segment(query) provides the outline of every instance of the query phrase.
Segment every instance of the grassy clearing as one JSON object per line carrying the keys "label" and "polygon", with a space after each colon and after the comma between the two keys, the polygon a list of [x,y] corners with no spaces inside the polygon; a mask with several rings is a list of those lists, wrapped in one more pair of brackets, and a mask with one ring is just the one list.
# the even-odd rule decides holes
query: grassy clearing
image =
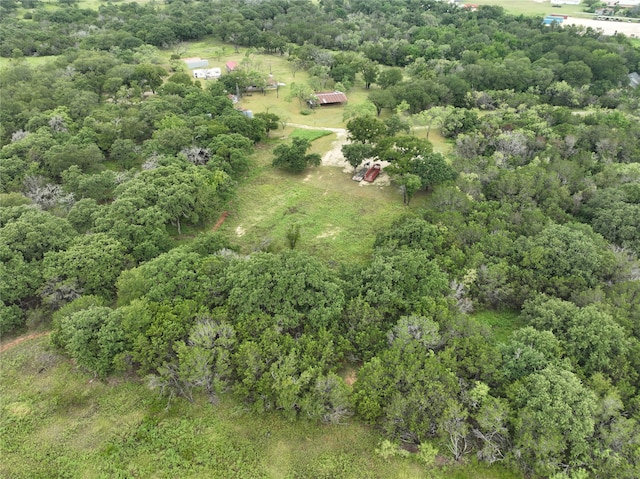
{"label": "grassy clearing", "polygon": [[306,139],[311,142],[322,137],[327,136],[333,134],[329,131],[325,130],[313,130],[295,128],[288,137],[295,138]]}
{"label": "grassy clearing", "polygon": [[495,5],[503,7],[508,12],[515,15],[538,16],[545,16],[553,13],[574,16],[580,16],[584,15],[581,5],[562,5],[560,8],[556,7],[552,7],[548,0],[543,1],[529,0],[480,0],[472,2],[479,5]]}
{"label": "grassy clearing", "polygon": [[[324,166],[309,169],[301,174],[290,174],[271,167],[272,148],[283,140],[275,139],[259,148],[256,157],[256,165],[244,184],[240,186],[236,199],[231,206],[231,214],[219,230],[225,234],[246,253],[265,247],[276,251],[285,248],[285,234],[291,224],[298,224],[301,228],[301,237],[297,248],[315,255],[329,262],[363,262],[371,255],[376,234],[402,215],[410,211],[419,211],[425,200],[424,196],[416,195],[409,208],[403,206],[400,192],[394,186],[383,186],[377,183],[369,184],[357,183],[351,180],[351,174],[338,167]],[[322,137],[314,142],[311,151],[320,153],[327,152],[335,138],[335,133]],[[288,128],[283,132],[285,137],[292,132]]]}
{"label": "grassy clearing", "polygon": [[[332,106],[317,108],[309,114],[306,105],[300,104],[298,100],[287,100],[291,83],[304,83],[309,79],[309,75],[303,71],[292,72],[286,56],[274,54],[264,54],[256,52],[252,49],[240,48],[236,51],[232,46],[225,44],[214,38],[206,38],[202,40],[182,45],[181,57],[199,57],[209,61],[209,67],[218,67],[224,70],[225,62],[234,61],[248,69],[260,72],[266,76],[271,74],[276,81],[286,84],[277,90],[268,90],[264,93],[248,93],[243,96],[238,106],[251,110],[255,113],[262,112],[269,112],[277,114],[288,123],[299,123],[311,126],[332,127],[344,127],[343,116],[343,108],[339,106]],[[355,86],[350,90],[346,92],[350,102],[359,103],[366,100],[368,93],[361,81],[357,81]],[[170,55],[174,50],[163,51],[167,64]],[[207,82],[217,80],[199,80],[205,86]]]}
{"label": "grassy clearing", "polygon": [[493,333],[493,337],[496,343],[507,341],[511,333],[517,329],[525,326],[524,322],[520,317],[518,312],[514,311],[484,311],[471,315],[475,320],[490,327]]}
{"label": "grassy clearing", "polygon": [[220,230],[228,234],[233,242],[240,245],[245,253],[270,243],[273,250],[284,248],[285,233],[291,224],[298,224],[301,228],[301,237],[298,248],[329,261],[344,262],[360,262],[369,257],[377,232],[388,226],[407,210],[402,204],[400,195],[388,187],[360,186],[339,168],[322,166],[299,175],[287,174],[267,167],[256,181],[240,188],[234,210]]}
{"label": "grassy clearing", "polygon": [[434,151],[441,153],[445,155],[452,151],[455,142],[442,136],[438,129],[431,129],[428,133],[426,129],[413,129],[412,134],[416,136],[416,137],[428,139],[432,143]]}
{"label": "grassy clearing", "polygon": [[[84,8],[97,10],[101,5],[106,5],[111,2],[105,0],[79,0],[78,5],[79,8]],[[123,0],[120,2],[116,0],[112,3],[133,3],[144,4],[149,3],[153,0]],[[45,3],[56,3],[55,1],[49,0],[45,0]]]}
{"label": "grassy clearing", "polygon": [[[342,426],[322,426],[302,420],[294,422],[285,421],[276,414],[253,414],[228,397],[215,408],[200,399],[192,404],[179,399],[169,406],[138,381],[115,379],[106,384],[76,370],[72,364],[49,349],[45,337],[23,343],[4,353],[0,370],[0,477],[23,478],[95,478],[106,477],[209,478],[407,478],[423,478],[427,473],[414,458],[384,460],[373,453],[382,438],[377,432],[354,421]],[[500,468],[480,466],[470,460],[470,464],[433,470],[433,478],[451,478],[510,479],[517,477]]]}
{"label": "grassy clearing", "polygon": [[3,57],[0,57],[0,69],[8,68],[10,65],[14,65],[19,63],[24,62],[30,66],[35,67],[45,65],[50,62],[52,62],[58,57],[54,56],[44,56],[42,57],[24,57],[19,59],[15,59]]}

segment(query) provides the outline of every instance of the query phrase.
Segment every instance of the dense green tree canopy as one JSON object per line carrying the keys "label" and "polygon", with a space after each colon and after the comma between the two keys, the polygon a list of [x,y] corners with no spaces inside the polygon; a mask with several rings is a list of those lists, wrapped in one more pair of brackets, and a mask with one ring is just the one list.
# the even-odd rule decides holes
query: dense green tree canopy
{"label": "dense green tree canopy", "polygon": [[550,366],[538,372],[531,374],[512,386],[509,395],[513,405],[517,412],[512,424],[516,449],[521,453],[524,461],[533,473],[544,475],[558,471],[563,464],[580,465],[589,453],[588,439],[593,435],[594,425],[593,415],[595,408],[595,398],[572,372],[556,367]]}
{"label": "dense green tree canopy", "polygon": [[87,294],[109,297],[113,294],[115,282],[121,271],[129,267],[130,261],[126,254],[126,249],[120,242],[105,233],[97,233],[80,236],[71,242],[66,250],[47,254],[44,261],[45,277],[54,281],[66,282],[73,281]]}
{"label": "dense green tree canopy", "polygon": [[247,260],[237,260],[230,266],[225,278],[225,287],[228,297],[226,302],[232,314],[242,317],[263,313],[273,316],[273,322],[284,332],[306,331],[307,332],[334,327],[344,303],[344,296],[339,284],[322,264],[316,260],[297,253],[292,252],[281,255],[261,253],[253,255]]}
{"label": "dense green tree canopy", "polygon": [[274,166],[297,173],[304,171],[309,166],[318,166],[321,161],[320,155],[316,153],[306,153],[311,145],[308,139],[300,138],[294,138],[291,145],[282,144],[274,149],[274,153],[273,166]]}

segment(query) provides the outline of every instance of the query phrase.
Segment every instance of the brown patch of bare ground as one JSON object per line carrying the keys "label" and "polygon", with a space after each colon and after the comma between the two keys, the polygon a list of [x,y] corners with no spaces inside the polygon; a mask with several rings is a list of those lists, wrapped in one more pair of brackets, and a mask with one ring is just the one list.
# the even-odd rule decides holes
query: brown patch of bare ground
{"label": "brown patch of bare ground", "polygon": [[45,336],[50,334],[50,331],[46,331],[48,332],[34,333],[18,337],[7,343],[0,345],[0,354],[25,341]]}

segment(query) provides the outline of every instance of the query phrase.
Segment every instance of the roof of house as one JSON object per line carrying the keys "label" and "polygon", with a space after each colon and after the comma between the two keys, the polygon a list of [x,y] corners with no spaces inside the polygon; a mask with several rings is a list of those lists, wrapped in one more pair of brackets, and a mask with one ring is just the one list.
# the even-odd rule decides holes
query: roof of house
{"label": "roof of house", "polygon": [[343,103],[347,102],[347,97],[343,92],[337,91],[332,92],[321,92],[315,93],[316,98],[318,104],[324,104]]}
{"label": "roof of house", "polygon": [[543,24],[546,25],[550,25],[554,23],[560,24],[564,21],[564,17],[562,16],[553,16],[549,15],[543,19]]}
{"label": "roof of house", "polygon": [[640,85],[640,76],[637,72],[633,72],[628,75],[630,84],[634,89]]}
{"label": "roof of house", "polygon": [[208,66],[208,60],[199,58],[200,57],[193,57],[189,58],[184,58],[183,60],[186,64],[189,69],[204,67]]}
{"label": "roof of house", "polygon": [[234,70],[238,65],[238,63],[233,61],[230,61],[226,63],[226,68],[230,71]]}

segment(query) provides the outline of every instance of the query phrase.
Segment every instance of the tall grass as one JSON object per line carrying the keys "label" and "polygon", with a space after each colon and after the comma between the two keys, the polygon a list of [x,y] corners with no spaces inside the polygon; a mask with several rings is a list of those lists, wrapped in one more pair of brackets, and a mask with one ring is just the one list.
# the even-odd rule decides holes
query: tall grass
{"label": "tall grass", "polygon": [[[427,472],[413,457],[384,460],[373,453],[382,438],[376,431],[353,420],[341,426],[324,426],[302,419],[295,422],[286,421],[276,413],[253,414],[231,397],[226,397],[215,407],[199,398],[193,403],[177,399],[169,405],[137,380],[116,378],[105,384],[78,370],[69,362],[48,348],[46,337],[22,343],[3,354],[0,378],[0,476],[14,479],[55,478],[155,477],[162,478],[352,478],[409,479],[426,477]],[[467,465],[452,465],[430,471],[433,478],[451,478],[509,479],[518,477],[499,467],[480,466],[470,460]]]}

